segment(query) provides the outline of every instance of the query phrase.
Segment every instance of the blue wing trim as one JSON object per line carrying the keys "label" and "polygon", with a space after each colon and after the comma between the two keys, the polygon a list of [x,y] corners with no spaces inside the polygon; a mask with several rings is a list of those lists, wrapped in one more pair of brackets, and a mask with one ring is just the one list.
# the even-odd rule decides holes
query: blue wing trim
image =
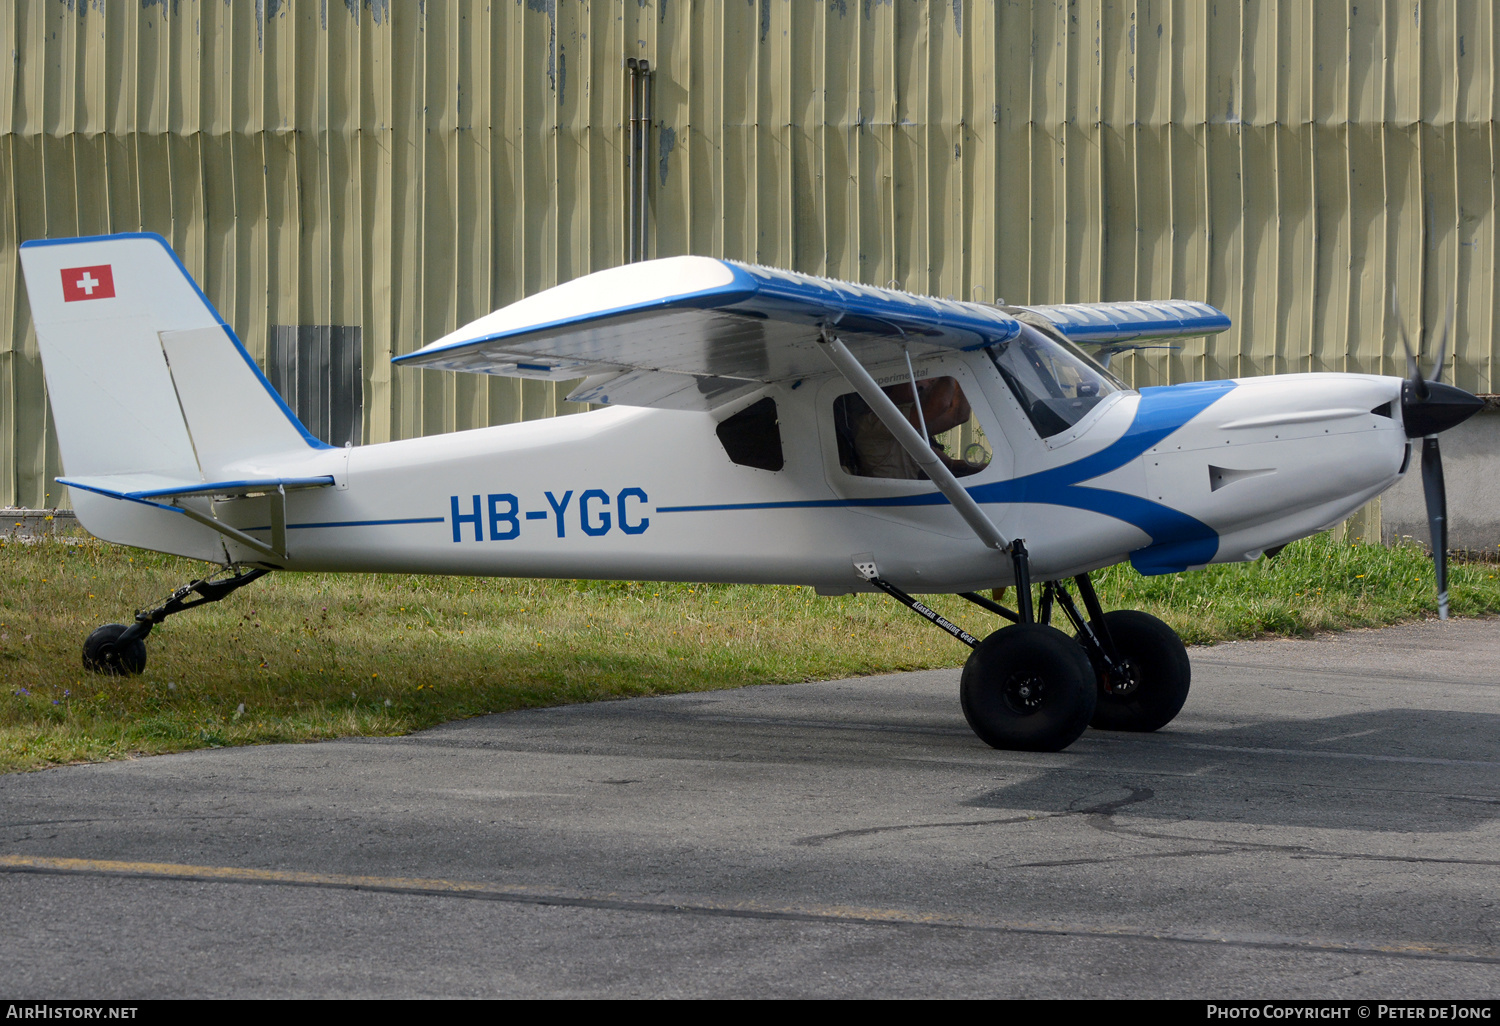
{"label": "blue wing trim", "polygon": [[[899,337],[913,336],[929,343],[964,349],[982,348],[1015,338],[1020,332],[1020,322],[996,307],[914,294],[903,291],[849,283],[774,268],[725,261],[735,272],[737,282],[744,279],[753,291],[753,300],[742,304],[749,310],[788,321],[807,320],[811,325],[828,326],[866,334]],[[969,336],[959,341],[952,336]]]}

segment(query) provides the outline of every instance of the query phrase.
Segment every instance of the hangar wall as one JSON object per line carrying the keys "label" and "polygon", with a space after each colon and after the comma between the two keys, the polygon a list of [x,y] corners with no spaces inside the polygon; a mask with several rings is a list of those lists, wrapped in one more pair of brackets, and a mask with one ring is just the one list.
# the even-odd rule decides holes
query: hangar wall
{"label": "hangar wall", "polygon": [[0,236],[0,505],[65,506],[51,478],[60,471],[16,253],[19,240],[148,229],[165,235],[259,360],[277,331],[359,328],[366,442],[568,412],[552,385],[392,368],[388,361],[505,302],[626,258],[626,58],[653,62],[649,253],[722,255],[966,299],[1041,302],[1173,296],[1208,299],[1235,319],[1228,334],[1116,362],[1136,384],[1303,370],[1399,371],[1387,310],[1393,285],[1409,317],[1430,329],[1456,302],[1457,384],[1492,393],[1497,303],[1495,203],[1496,14],[1487,0],[763,0],[0,0]]}

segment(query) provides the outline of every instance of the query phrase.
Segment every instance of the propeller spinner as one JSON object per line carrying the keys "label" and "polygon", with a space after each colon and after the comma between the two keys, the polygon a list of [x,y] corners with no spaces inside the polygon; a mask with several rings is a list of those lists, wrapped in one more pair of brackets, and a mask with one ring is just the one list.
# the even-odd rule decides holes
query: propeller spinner
{"label": "propeller spinner", "polygon": [[1451,306],[1437,342],[1437,353],[1431,378],[1423,379],[1418,360],[1412,349],[1393,287],[1392,294],[1392,311],[1407,358],[1409,378],[1403,385],[1401,403],[1405,433],[1410,438],[1422,438],[1422,480],[1435,567],[1440,619],[1448,619],[1446,496],[1438,434],[1466,420],[1483,407],[1483,402],[1470,392],[1439,382],[1445,360],[1447,338],[1453,319],[1453,310]]}

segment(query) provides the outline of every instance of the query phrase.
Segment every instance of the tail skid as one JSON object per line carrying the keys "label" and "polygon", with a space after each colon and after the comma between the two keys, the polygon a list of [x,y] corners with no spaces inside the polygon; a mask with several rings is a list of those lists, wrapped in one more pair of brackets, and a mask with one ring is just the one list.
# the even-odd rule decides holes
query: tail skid
{"label": "tail skid", "polygon": [[21,246],[21,258],[64,468],[79,519],[90,532],[106,540],[225,563],[237,561],[224,541],[230,539],[269,559],[285,551],[284,532],[274,532],[270,546],[217,521],[213,497],[272,494],[272,523],[284,522],[286,489],[330,486],[342,461],[335,450],[311,436],[290,411],[163,238],[152,233],[91,238],[29,241]]}

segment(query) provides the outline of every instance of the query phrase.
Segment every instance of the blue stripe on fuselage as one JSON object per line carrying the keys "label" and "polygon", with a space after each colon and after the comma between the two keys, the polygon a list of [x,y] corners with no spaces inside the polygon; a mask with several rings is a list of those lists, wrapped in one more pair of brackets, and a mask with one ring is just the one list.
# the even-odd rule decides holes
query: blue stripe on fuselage
{"label": "blue stripe on fuselage", "polygon": [[[1231,380],[1143,388],[1135,417],[1124,434],[1104,449],[1071,463],[1026,476],[967,489],[977,502],[1046,504],[1081,509],[1118,519],[1142,529],[1152,543],[1130,554],[1136,570],[1147,575],[1174,572],[1210,561],[1217,552],[1218,535],[1210,526],[1176,509],[1127,493],[1083,486],[1085,482],[1119,469],[1168,437],[1235,387]],[[917,495],[861,499],[814,500],[658,507],[657,513],[836,507],[911,507],[948,504],[948,499],[938,492]]]}

